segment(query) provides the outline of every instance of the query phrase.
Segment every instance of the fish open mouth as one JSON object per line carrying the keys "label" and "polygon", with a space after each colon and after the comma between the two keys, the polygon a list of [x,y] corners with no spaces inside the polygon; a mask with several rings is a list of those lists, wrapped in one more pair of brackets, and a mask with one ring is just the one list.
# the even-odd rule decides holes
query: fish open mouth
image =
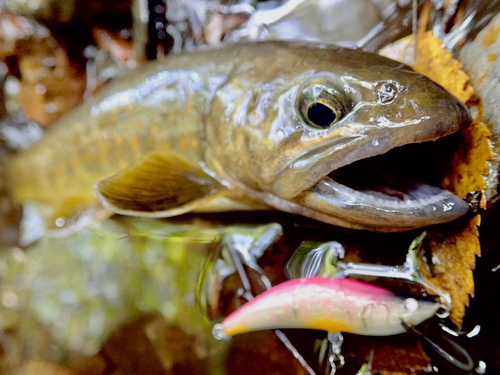
{"label": "fish open mouth", "polygon": [[332,216],[346,218],[356,227],[380,231],[401,231],[451,221],[465,214],[470,209],[466,202],[452,193],[439,187],[445,173],[446,167],[450,168],[452,151],[453,137],[447,137],[446,139],[418,144],[410,144],[393,149],[384,154],[360,160],[332,171],[302,196],[304,205]]}

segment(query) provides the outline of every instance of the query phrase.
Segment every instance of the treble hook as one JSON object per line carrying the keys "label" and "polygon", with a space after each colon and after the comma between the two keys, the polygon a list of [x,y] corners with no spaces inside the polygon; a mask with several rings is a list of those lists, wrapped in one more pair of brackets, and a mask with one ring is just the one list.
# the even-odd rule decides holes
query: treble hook
{"label": "treble hook", "polygon": [[[427,335],[418,330],[414,327],[402,321],[402,324],[406,330],[420,337],[427,346],[434,352],[439,355],[452,365],[464,371],[472,371],[474,368],[474,361],[466,349],[450,338],[443,334],[441,337],[456,355],[452,354],[450,350],[446,350],[443,346],[430,339]],[[460,356],[463,360],[459,359]]]}

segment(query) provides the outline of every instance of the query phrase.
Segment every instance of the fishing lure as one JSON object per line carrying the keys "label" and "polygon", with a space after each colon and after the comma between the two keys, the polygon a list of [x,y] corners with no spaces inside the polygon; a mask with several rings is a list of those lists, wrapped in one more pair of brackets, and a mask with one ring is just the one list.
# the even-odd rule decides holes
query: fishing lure
{"label": "fishing lure", "polygon": [[343,332],[374,336],[387,336],[405,332],[408,326],[415,326],[435,315],[441,305],[437,302],[413,297],[405,298],[397,295],[386,289],[355,280],[338,278],[314,277],[290,280],[274,287],[255,298],[233,313],[214,329],[219,336],[231,336],[258,330],[292,328],[318,329],[336,333]]}

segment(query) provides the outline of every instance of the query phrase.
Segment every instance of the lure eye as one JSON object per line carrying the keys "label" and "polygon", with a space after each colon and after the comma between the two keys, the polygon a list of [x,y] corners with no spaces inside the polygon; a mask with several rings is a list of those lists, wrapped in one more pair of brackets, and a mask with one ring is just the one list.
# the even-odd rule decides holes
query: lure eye
{"label": "lure eye", "polygon": [[300,115],[305,123],[311,128],[318,130],[328,129],[338,122],[346,113],[347,108],[345,95],[333,87],[329,87],[322,84],[311,84],[302,89],[298,97],[298,101],[297,105]]}
{"label": "lure eye", "polygon": [[407,298],[404,302],[405,307],[408,311],[413,313],[414,312],[418,310],[419,306],[419,304],[417,300],[413,298]]}

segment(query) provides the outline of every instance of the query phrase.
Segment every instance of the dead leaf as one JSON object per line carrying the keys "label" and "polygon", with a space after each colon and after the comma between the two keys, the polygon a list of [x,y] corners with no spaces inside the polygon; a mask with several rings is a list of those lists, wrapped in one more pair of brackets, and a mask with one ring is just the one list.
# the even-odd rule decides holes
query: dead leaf
{"label": "dead leaf", "polygon": [[[491,133],[487,127],[481,122],[474,121],[472,125],[461,132],[460,148],[453,156],[453,169],[450,174],[444,177],[442,183],[442,187],[451,191],[461,197],[465,197],[470,191],[484,191],[487,187],[485,177],[489,172],[489,167],[487,161],[493,159],[493,152],[490,145],[489,140]],[[486,208],[486,203],[484,199],[481,203],[481,208]]]}
{"label": "dead leaf", "polygon": [[475,257],[480,255],[480,248],[478,227],[480,224],[480,215],[476,215],[466,223],[465,227],[459,229],[453,228],[449,231],[442,231],[434,230],[428,231],[427,243],[427,247],[431,249],[432,257],[430,268],[430,273],[426,276],[431,283],[440,287],[446,290],[450,293],[453,303],[450,318],[452,322],[458,326],[461,326],[465,313],[470,301],[470,296],[474,297],[474,287],[473,270],[475,267]]}

